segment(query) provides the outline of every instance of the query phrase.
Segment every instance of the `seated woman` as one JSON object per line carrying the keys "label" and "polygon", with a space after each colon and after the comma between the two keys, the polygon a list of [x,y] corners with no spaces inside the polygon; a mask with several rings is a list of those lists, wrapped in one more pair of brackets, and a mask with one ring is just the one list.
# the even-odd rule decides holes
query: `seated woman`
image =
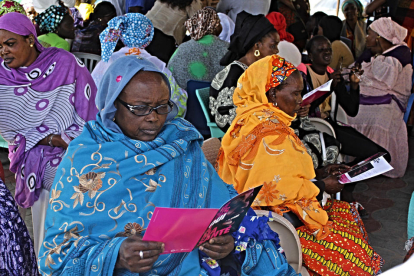
{"label": "seated woman", "polygon": [[[177,105],[178,109],[177,117],[184,117],[186,112],[187,92],[179,87],[176,82],[170,71],[166,68],[166,64],[157,58],[149,54],[145,49],[150,44],[154,34],[154,29],[150,20],[144,15],[137,13],[132,13],[124,16],[120,16],[113,19],[109,22],[109,26],[104,30],[100,36],[103,54],[102,59],[97,65],[92,73],[92,76],[98,88],[105,73],[111,64],[121,57],[132,55],[145,59],[151,62],[161,71],[166,75],[169,80],[171,88],[171,101]],[[120,40],[126,46],[114,53],[115,46]],[[114,32],[119,34],[118,38],[111,37]]]}
{"label": "seated woman", "polygon": [[150,19],[154,26],[154,28],[160,31],[166,35],[174,37],[176,44],[180,45],[183,41],[185,37],[186,29],[184,24],[187,20],[195,15],[197,11],[202,10],[202,4],[200,0],[157,0],[151,10],[146,13],[146,16]]}
{"label": "seated woman", "polygon": [[191,40],[181,44],[171,58],[168,64],[168,68],[172,73],[180,87],[187,90],[187,83],[189,80],[212,81],[215,75],[224,68],[220,64],[220,59],[226,54],[229,43],[221,40],[217,37],[221,32],[220,20],[216,12],[210,8],[204,8],[196,13],[195,15],[185,22],[186,29],[190,35]]}
{"label": "seated woman", "polygon": [[72,44],[71,52],[77,52],[90,53],[98,55],[101,55],[101,44],[99,38],[99,36],[103,30],[107,27],[110,20],[116,16],[116,9],[111,3],[107,2],[100,2],[96,7],[94,11],[90,16],[90,21],[87,27],[80,29],[75,30],[75,37]]}
{"label": "seated woman", "polygon": [[[240,78],[234,93],[234,98],[237,109],[237,115],[233,124],[223,138],[217,168],[220,177],[227,183],[235,183],[235,189],[240,192],[259,185],[264,185],[254,202],[255,208],[269,210],[280,214],[287,213],[296,215],[304,225],[297,228],[301,243],[304,263],[312,275],[376,275],[380,270],[382,259],[370,246],[362,222],[355,209],[346,202],[336,201],[329,202],[323,207],[317,202],[323,192],[334,193],[342,189],[343,185],[338,183],[336,175],[343,168],[338,165],[328,166],[322,175],[316,176],[311,158],[304,145],[289,126],[299,110],[302,99],[303,80],[299,72],[291,63],[276,55],[263,58],[251,65]],[[311,180],[315,178],[319,179],[316,186]]]}
{"label": "seated woman", "polygon": [[209,104],[211,120],[216,122],[217,126],[225,132],[227,131],[236,115],[236,107],[233,103],[233,92],[236,87],[238,79],[249,66],[256,61],[266,56],[278,53],[279,35],[268,19],[262,15],[252,15],[242,10],[237,17],[235,32],[232,37],[228,53],[221,59],[220,64],[226,67],[216,75],[211,84],[210,91],[210,100]]}
{"label": "seated woman", "polygon": [[361,99],[358,116],[354,117],[348,118],[348,123],[362,133],[386,149],[391,154],[391,164],[394,169],[384,175],[395,178],[402,177],[405,173],[408,161],[408,144],[406,127],[403,118],[408,99],[411,93],[413,68],[411,64],[412,60],[410,51],[403,41],[407,34],[406,29],[400,26],[389,18],[380,18],[372,23],[368,30],[368,35],[366,39],[366,44],[373,56],[369,62],[362,62],[362,68],[365,72],[361,84]]}
{"label": "seated woman", "polygon": [[292,43],[294,39],[293,35],[286,31],[287,26],[285,17],[281,13],[277,12],[272,12],[265,16],[274,26],[279,34],[280,38],[280,42],[278,45],[279,52],[278,55],[284,58],[296,66],[299,66],[302,62],[302,55],[297,47]]}
{"label": "seated woman", "polygon": [[[36,32],[33,24],[24,14],[10,13],[0,17],[0,41],[2,64],[0,68],[0,84],[2,88],[2,97],[0,101],[0,132],[2,136],[9,144],[10,170],[16,174],[16,200],[19,205],[25,208],[31,207],[38,198],[42,188],[49,190],[52,184],[55,173],[71,138],[77,137],[81,132],[86,121],[93,119],[98,111],[94,103],[96,92],[96,87],[85,65],[71,54],[61,49],[53,48],[44,48],[36,38]],[[20,108],[10,108],[11,105]]]}
{"label": "seated woman", "polygon": [[53,47],[60,48],[65,50],[70,51],[70,44],[64,39],[74,39],[75,35],[74,20],[71,16],[67,7],[60,0],[59,6],[53,5],[41,13],[36,16],[35,20],[40,29],[40,32],[44,35],[39,35],[38,39],[44,48]]}
{"label": "seated woman", "polygon": [[363,6],[359,0],[345,0],[342,5],[342,11],[345,17],[342,29],[341,36],[350,39],[352,43],[352,47],[351,50],[356,60],[365,50],[365,45],[366,29],[367,27],[363,17]]}
{"label": "seated woman", "polygon": [[332,51],[332,57],[329,66],[335,70],[345,68],[352,64],[355,60],[351,51],[345,43],[341,41],[342,21],[338,17],[334,16],[327,16],[322,18],[318,25],[319,27],[318,35],[324,36],[328,38],[331,43]]}
{"label": "seated woman", "polygon": [[[298,118],[292,122],[292,129],[298,130],[297,134],[308,148],[317,169],[323,161],[319,133],[310,123],[308,116],[321,118],[326,120],[334,128],[336,136],[336,147],[327,146],[326,150],[329,164],[332,164],[332,160],[336,161],[339,152],[356,158],[350,165],[355,164],[379,152],[388,153],[385,149],[374,142],[353,128],[337,122],[335,118],[340,105],[349,117],[354,117],[359,113],[360,79],[354,73],[362,74],[357,68],[352,69],[350,78],[350,85],[345,85],[345,80],[341,76],[341,71],[335,71],[329,66],[332,56],[332,51],[331,44],[328,39],[322,36],[315,36],[309,42],[307,46],[308,54],[313,63],[305,65],[301,64],[300,68],[304,81],[304,88],[302,96],[323,84],[332,79],[331,92],[317,99],[309,105],[301,108],[298,113]],[[355,202],[352,193],[356,184],[347,184],[342,192],[342,199],[348,202]],[[337,101],[335,107],[331,106],[331,93],[335,93]],[[333,142],[332,138],[324,133],[325,144],[329,144]],[[388,155],[384,157],[389,161],[391,157]],[[332,110],[334,107],[335,112],[332,117]]]}
{"label": "seated woman", "polygon": [[[142,240],[155,207],[194,208],[216,208],[237,194],[231,185],[226,185],[219,177],[201,151],[202,137],[192,125],[180,118],[173,119],[177,113],[177,109],[170,99],[169,82],[166,76],[149,61],[131,56],[117,59],[106,72],[100,85],[96,103],[100,111],[94,121],[88,122],[82,134],[70,144],[68,153],[61,163],[50,200],[45,226],[47,232],[39,258],[40,272],[44,275],[177,275],[220,275],[221,264],[212,274],[206,270],[211,270],[202,260],[221,260],[227,256],[232,257],[240,251],[238,239],[229,234],[214,238],[191,252],[160,255],[165,247],[162,243]],[[257,238],[245,236],[248,244],[243,259],[241,275],[296,275],[274,244],[275,240],[252,229]],[[264,223],[265,231],[270,234],[268,226]]]}
{"label": "seated woman", "polygon": [[18,208],[12,195],[4,183],[2,178],[0,181],[0,260],[0,275],[38,275],[37,261],[32,241],[24,221],[20,216]]}
{"label": "seated woman", "polygon": [[219,19],[220,19],[220,23],[222,27],[222,30],[219,36],[219,40],[220,39],[229,43],[230,43],[230,39],[235,29],[235,24],[231,18],[227,15],[223,13],[218,13]]}

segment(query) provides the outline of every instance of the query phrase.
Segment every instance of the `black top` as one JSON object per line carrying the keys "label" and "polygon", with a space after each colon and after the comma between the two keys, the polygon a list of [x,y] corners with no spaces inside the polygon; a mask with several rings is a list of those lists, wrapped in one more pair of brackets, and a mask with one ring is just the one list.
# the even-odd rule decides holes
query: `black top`
{"label": "black top", "polygon": [[[353,90],[349,85],[349,91],[348,89],[343,78],[342,78],[341,82],[339,82],[335,88],[330,92],[312,102],[310,107],[309,114],[312,117],[316,117],[317,112],[319,105],[323,103],[334,91],[337,98],[335,110],[335,114],[338,109],[338,103],[343,108],[347,115],[351,117],[355,117],[358,113],[359,109],[359,105],[360,89]],[[305,75],[302,71],[301,73],[304,80],[304,88],[302,92],[302,96],[314,89],[311,78],[310,74]],[[329,78],[331,79],[329,72],[328,74]],[[334,118],[336,119],[336,113]]]}
{"label": "black top", "polygon": [[154,34],[153,39],[150,44],[150,45],[145,48],[146,51],[152,55],[155,56],[165,63],[167,64],[177,48],[175,42],[175,40],[173,36],[169,36],[163,33],[163,32],[156,28],[154,28]]}
{"label": "black top", "polygon": [[236,115],[236,107],[233,102],[233,95],[234,91],[237,86],[237,82],[240,77],[248,67],[244,64],[238,61],[234,61],[224,69],[217,74],[213,80],[210,87],[210,101],[209,105],[210,111],[210,120],[216,123],[219,128],[224,132],[229,128]]}

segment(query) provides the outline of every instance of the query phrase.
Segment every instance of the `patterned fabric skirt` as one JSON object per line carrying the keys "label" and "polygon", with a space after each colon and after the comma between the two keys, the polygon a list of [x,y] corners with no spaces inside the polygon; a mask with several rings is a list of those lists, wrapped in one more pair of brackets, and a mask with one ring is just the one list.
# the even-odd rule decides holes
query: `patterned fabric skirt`
{"label": "patterned fabric skirt", "polygon": [[30,237],[25,224],[18,211],[17,206],[10,192],[1,179],[0,181],[0,275],[21,276],[34,276],[39,275],[37,265],[36,257],[34,251],[33,243]]}
{"label": "patterned fabric skirt", "polygon": [[383,260],[373,249],[369,244],[368,237],[361,219],[358,213],[352,206],[345,202],[339,201],[334,201],[334,203],[328,202],[324,208],[328,212],[329,220],[333,222],[333,228],[331,234],[323,240],[316,240],[309,230],[304,226],[298,227],[297,230],[301,242],[303,257],[303,261],[308,270],[310,275],[322,275],[330,276],[339,275],[343,276],[362,275],[376,275],[380,273],[380,269],[383,264]]}

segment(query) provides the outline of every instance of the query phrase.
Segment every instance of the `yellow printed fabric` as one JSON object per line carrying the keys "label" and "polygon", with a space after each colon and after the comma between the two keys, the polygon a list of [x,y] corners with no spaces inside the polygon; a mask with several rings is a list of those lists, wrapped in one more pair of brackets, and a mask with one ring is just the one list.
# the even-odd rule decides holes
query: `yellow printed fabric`
{"label": "yellow printed fabric", "polygon": [[294,117],[288,115],[268,101],[266,93],[271,87],[275,87],[288,77],[282,74],[286,73],[290,75],[296,69],[282,58],[275,55],[261,59],[250,66],[239,79],[238,84],[232,99],[237,107],[237,115],[227,133],[223,138],[218,165],[218,173],[225,182],[233,184],[239,193],[259,185],[264,185],[254,204],[258,206],[276,206],[293,211],[319,239],[329,235],[328,216],[316,200],[319,190],[311,181],[315,176],[312,160],[301,141],[289,126]]}

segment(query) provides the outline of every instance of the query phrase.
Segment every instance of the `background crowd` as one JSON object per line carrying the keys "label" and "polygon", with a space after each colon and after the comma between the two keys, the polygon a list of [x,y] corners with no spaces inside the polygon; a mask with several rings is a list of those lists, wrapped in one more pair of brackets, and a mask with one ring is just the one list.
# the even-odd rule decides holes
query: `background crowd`
{"label": "background crowd", "polygon": [[[382,260],[369,243],[363,222],[368,212],[352,197],[356,184],[341,185],[336,178],[341,172],[379,152],[395,168],[384,175],[391,178],[404,177],[408,162],[408,135],[410,128],[403,119],[414,87],[413,65],[414,1],[373,0],[366,8],[357,0],[345,0],[337,7],[345,19],[310,9],[309,0],[80,0],[72,1],[36,0],[4,1],[0,3],[0,115],[0,133],[9,146],[10,171],[16,175],[16,191],[13,197],[0,179],[0,274],[11,275],[184,275],[294,275],[298,274],[287,261],[277,234],[267,226],[268,217],[257,218],[252,210],[246,216],[239,231],[213,239],[189,253],[163,254],[164,244],[141,240],[155,207],[196,208],[217,208],[233,196],[259,185],[264,185],[252,208],[272,212],[286,218],[296,229],[300,239],[303,258],[302,275],[376,275],[381,273]],[[203,140],[215,136],[211,124],[219,134],[221,146],[215,165],[208,162],[202,151]],[[33,220],[46,221],[32,242],[17,207],[32,208]],[[332,79],[330,92],[307,105],[302,105],[302,96]],[[194,92],[204,88],[207,100],[204,114]],[[319,132],[314,117],[331,127],[336,135]],[[328,195],[340,194],[341,200],[325,201]]]}

